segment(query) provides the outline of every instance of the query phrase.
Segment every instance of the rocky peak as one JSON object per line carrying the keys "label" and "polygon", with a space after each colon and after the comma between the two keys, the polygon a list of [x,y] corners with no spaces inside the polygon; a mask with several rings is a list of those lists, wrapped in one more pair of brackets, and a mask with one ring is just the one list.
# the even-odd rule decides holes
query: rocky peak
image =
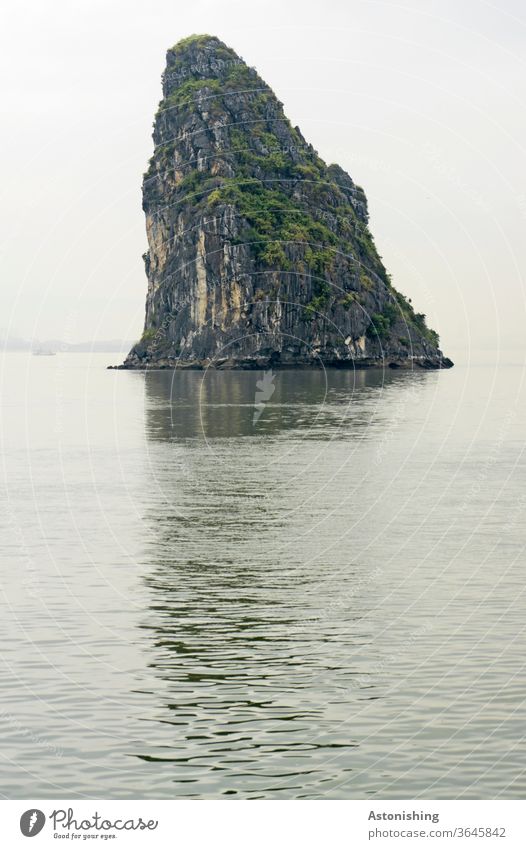
{"label": "rocky peak", "polygon": [[236,53],[212,35],[190,36],[169,50],[163,78],[163,95],[154,122],[154,152],[143,181],[143,201],[149,246],[145,261],[148,283],[145,328],[142,340],[130,351],[125,367],[191,365],[195,366],[244,367],[327,365],[371,365],[388,361],[393,365],[448,366],[438,349],[438,336],[425,325],[425,317],[415,313],[409,301],[395,290],[377,252],[368,225],[367,201],[363,191],[339,165],[327,166],[297,127],[292,127],[272,89]]}
{"label": "rocky peak", "polygon": [[[226,79],[233,67],[244,65],[243,60],[215,36],[203,35],[194,35],[180,42],[168,50],[166,56],[166,68],[163,74],[163,97],[169,97],[180,86],[189,80]],[[254,76],[258,77],[254,70]]]}

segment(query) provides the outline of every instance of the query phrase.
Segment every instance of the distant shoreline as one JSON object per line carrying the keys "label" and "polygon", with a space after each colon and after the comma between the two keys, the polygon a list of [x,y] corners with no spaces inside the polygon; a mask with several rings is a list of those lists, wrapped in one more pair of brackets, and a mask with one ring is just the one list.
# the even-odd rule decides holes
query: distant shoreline
{"label": "distant shoreline", "polygon": [[122,342],[112,341],[94,342],[92,343],[86,342],[74,344],[59,342],[54,340],[38,342],[31,343],[23,341],[19,344],[7,341],[0,342],[0,351],[7,353],[32,353],[36,350],[48,350],[57,353],[103,353],[126,354],[133,345],[133,342],[126,341]]}

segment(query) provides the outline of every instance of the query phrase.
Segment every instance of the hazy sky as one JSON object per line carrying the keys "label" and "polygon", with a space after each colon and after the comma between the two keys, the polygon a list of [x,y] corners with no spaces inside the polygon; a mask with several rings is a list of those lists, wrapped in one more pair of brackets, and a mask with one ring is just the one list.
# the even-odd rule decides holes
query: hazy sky
{"label": "hazy sky", "polygon": [[522,347],[526,317],[523,276],[526,260],[526,158],[525,154],[526,8],[519,0],[401,0],[341,0],[286,2],[135,0],[4,0],[1,24],[2,122],[1,327],[19,335],[68,339],[138,338],[142,329],[146,282],[141,255],[146,248],[140,185],[152,149],[151,125],[161,93],[160,79],[167,47],[193,32],[217,34],[262,75],[283,102],[288,115],[327,162],[338,161],[367,192],[375,241],[397,288],[408,295],[440,333],[444,350]]}

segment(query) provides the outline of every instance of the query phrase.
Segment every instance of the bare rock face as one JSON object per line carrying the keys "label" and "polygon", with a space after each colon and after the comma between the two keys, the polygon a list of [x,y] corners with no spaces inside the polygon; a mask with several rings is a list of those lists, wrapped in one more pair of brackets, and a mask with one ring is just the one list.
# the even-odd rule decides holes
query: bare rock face
{"label": "bare rock face", "polygon": [[363,191],[337,164],[328,167],[285,116],[281,102],[252,68],[214,36],[192,36],[168,51],[163,81],[163,97],[155,118],[153,138],[156,147],[143,183],[143,199],[149,248],[144,258],[148,280],[144,334],[123,363],[125,368],[168,367],[239,367],[243,368],[388,365],[403,367],[441,368],[453,365],[439,350],[437,334],[426,327],[424,316],[415,313],[409,301],[393,288],[368,228],[367,200]]}

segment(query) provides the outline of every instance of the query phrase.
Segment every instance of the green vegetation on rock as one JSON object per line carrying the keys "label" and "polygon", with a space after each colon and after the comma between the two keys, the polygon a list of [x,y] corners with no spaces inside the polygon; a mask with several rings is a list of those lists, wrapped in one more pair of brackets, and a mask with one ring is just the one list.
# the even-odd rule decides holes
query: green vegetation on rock
{"label": "green vegetation on rock", "polygon": [[[382,262],[368,226],[367,201],[364,192],[338,164],[327,165],[285,116],[281,103],[253,68],[248,67],[233,51],[213,36],[193,35],[169,49],[163,80],[164,95],[154,121],[155,148],[143,186],[143,204],[149,224],[150,250],[146,270],[151,282],[146,321],[156,325],[169,308],[173,350],[181,348],[181,339],[201,339],[199,351],[215,350],[214,332],[230,345],[229,308],[248,346],[256,343],[262,327],[278,327],[283,320],[294,339],[315,338],[317,345],[339,357],[378,355],[380,350],[417,351],[423,356],[438,345],[438,335],[427,327],[424,314],[415,313],[411,301],[395,290]],[[206,293],[200,288],[200,308],[188,311],[188,301],[196,297],[195,268],[203,269],[203,250]],[[167,339],[158,344],[155,335],[142,337],[152,350],[169,344]],[[298,308],[296,318],[291,313],[291,305]]]}

